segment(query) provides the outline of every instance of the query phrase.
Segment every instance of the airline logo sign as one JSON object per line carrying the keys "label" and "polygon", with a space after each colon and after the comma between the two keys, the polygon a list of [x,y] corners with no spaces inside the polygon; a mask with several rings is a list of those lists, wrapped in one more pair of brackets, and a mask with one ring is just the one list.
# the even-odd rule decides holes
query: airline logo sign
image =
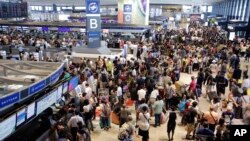
{"label": "airline logo sign", "polygon": [[87,14],[99,14],[100,12],[100,1],[98,0],[87,0],[87,4],[88,8],[87,6],[87,12],[86,10]]}
{"label": "airline logo sign", "polygon": [[126,24],[131,24],[132,22],[132,5],[130,4],[124,4],[123,7],[123,12],[124,10],[123,14],[124,12],[123,17],[123,23]]}
{"label": "airline logo sign", "polygon": [[128,4],[124,4],[124,13],[132,13],[132,5]]}

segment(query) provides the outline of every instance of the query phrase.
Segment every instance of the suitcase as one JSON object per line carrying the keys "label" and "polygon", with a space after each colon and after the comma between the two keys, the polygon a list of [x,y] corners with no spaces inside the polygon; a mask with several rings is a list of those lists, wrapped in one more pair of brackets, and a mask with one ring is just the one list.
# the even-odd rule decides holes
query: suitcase
{"label": "suitcase", "polygon": [[120,124],[119,119],[119,118],[113,111],[111,114],[111,119],[112,123],[117,124],[115,125],[119,125]]}

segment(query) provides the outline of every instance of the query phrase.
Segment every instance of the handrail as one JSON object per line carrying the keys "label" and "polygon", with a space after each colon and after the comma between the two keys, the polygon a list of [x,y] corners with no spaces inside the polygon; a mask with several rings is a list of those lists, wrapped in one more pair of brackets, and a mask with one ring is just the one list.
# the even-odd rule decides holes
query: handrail
{"label": "handrail", "polygon": [[[55,71],[51,73],[46,77],[27,87],[22,88],[17,91],[7,94],[4,96],[0,98],[0,111],[1,111],[13,105],[18,102],[21,102],[22,100],[27,98],[35,94],[36,94],[41,91],[49,85],[52,83],[50,82],[53,81],[54,81],[60,77],[60,75],[63,71],[63,69],[65,65],[65,63],[62,63]],[[34,93],[28,95],[27,97],[23,98],[21,98],[20,93],[24,90],[28,88],[30,93],[32,88],[32,93],[34,90]],[[50,83],[49,84],[45,84],[47,83],[46,80],[48,79],[51,81],[49,81]],[[17,97],[17,93],[19,94]],[[15,96],[14,98],[12,97]]]}

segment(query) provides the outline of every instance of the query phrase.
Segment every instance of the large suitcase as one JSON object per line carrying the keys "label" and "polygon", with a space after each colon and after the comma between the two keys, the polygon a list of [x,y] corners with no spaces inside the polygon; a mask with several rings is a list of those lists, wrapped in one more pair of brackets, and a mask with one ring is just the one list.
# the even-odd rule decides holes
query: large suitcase
{"label": "large suitcase", "polygon": [[118,115],[113,112],[111,114],[111,119],[112,123],[117,124],[115,125],[119,125],[120,121],[119,123],[119,119]]}

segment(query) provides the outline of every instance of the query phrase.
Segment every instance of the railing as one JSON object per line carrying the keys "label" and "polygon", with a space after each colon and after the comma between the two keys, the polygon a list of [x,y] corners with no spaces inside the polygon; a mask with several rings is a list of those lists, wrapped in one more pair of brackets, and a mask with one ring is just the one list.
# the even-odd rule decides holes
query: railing
{"label": "railing", "polygon": [[48,76],[37,82],[29,86],[28,88],[26,87],[22,89],[12,93],[6,95],[0,98],[0,111],[1,111],[15,104],[16,103],[20,102],[25,99],[26,99],[31,96],[36,94],[44,89],[48,86],[55,83],[59,78],[63,71],[63,69],[65,65],[66,64],[62,63],[59,68],[52,73]]}

